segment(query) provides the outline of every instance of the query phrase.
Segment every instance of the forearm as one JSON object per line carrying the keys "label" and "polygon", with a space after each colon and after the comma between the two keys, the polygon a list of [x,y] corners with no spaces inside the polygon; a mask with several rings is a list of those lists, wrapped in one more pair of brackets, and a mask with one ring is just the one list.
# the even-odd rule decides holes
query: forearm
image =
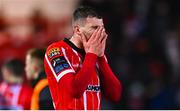
{"label": "forearm", "polygon": [[99,67],[101,72],[100,77],[101,83],[103,90],[103,91],[106,97],[107,96],[110,100],[115,101],[119,101],[122,91],[122,87],[120,82],[116,77],[112,71],[110,67],[107,62],[106,63],[105,57],[99,57],[98,59],[99,63]]}

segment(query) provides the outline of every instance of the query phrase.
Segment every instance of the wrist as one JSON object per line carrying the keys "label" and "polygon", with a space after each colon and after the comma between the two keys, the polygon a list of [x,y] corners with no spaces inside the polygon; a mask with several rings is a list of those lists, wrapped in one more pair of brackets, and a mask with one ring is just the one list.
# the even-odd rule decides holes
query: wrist
{"label": "wrist", "polygon": [[105,56],[104,54],[103,54],[98,57],[103,59]]}
{"label": "wrist", "polygon": [[97,58],[97,55],[95,53],[91,52],[87,52],[86,55],[86,56],[89,55],[87,56],[92,56]]}
{"label": "wrist", "polygon": [[99,57],[94,53],[90,52],[87,52],[86,55],[86,57],[96,59]]}
{"label": "wrist", "polygon": [[99,57],[98,58],[99,61],[102,62],[106,62],[107,60],[104,54],[103,56]]}
{"label": "wrist", "polygon": [[85,59],[90,63],[95,64],[97,60],[98,56],[96,54],[88,52],[89,53],[86,53]]}

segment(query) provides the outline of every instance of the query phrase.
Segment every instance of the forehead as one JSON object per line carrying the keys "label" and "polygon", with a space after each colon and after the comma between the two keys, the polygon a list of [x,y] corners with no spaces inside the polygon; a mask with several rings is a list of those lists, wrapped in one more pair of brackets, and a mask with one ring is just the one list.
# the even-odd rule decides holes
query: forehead
{"label": "forehead", "polygon": [[86,19],[86,24],[92,26],[104,26],[103,21],[103,19],[99,19],[95,17],[89,17],[87,18]]}
{"label": "forehead", "polygon": [[31,57],[28,53],[26,56],[26,59],[30,59]]}
{"label": "forehead", "polygon": [[27,54],[26,57],[26,61],[31,61],[32,58],[31,55]]}

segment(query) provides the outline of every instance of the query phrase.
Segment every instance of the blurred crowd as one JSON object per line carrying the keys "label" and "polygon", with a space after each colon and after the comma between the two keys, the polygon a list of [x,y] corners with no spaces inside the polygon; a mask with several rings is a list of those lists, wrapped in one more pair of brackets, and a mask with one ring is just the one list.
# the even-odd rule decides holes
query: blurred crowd
{"label": "blurred crowd", "polygon": [[[121,101],[118,103],[111,103],[103,98],[102,109],[180,109],[180,30],[180,0],[27,0],[0,0],[0,67],[3,69],[10,60],[15,59],[25,62],[26,55],[28,50],[34,48],[45,48],[50,44],[56,41],[71,37],[72,32],[71,25],[71,17],[74,9],[80,5],[88,5],[96,8],[97,10],[103,17],[106,30],[109,35],[107,42],[106,53],[111,67],[118,78],[122,81],[123,89],[123,93]],[[0,96],[0,106],[5,102],[4,98]],[[6,80],[3,77],[3,70],[0,79],[2,82]],[[23,78],[27,82],[26,74],[22,74]],[[31,82],[27,83],[31,85]]]}

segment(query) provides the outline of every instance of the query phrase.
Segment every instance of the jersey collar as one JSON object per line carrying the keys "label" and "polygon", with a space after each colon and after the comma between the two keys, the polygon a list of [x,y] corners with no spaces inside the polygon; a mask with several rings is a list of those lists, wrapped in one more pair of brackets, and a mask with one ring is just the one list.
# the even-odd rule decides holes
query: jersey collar
{"label": "jersey collar", "polygon": [[65,38],[64,39],[63,41],[65,42],[71,47],[75,50],[84,55],[85,53],[85,51],[84,50],[79,48],[72,43],[69,39]]}

